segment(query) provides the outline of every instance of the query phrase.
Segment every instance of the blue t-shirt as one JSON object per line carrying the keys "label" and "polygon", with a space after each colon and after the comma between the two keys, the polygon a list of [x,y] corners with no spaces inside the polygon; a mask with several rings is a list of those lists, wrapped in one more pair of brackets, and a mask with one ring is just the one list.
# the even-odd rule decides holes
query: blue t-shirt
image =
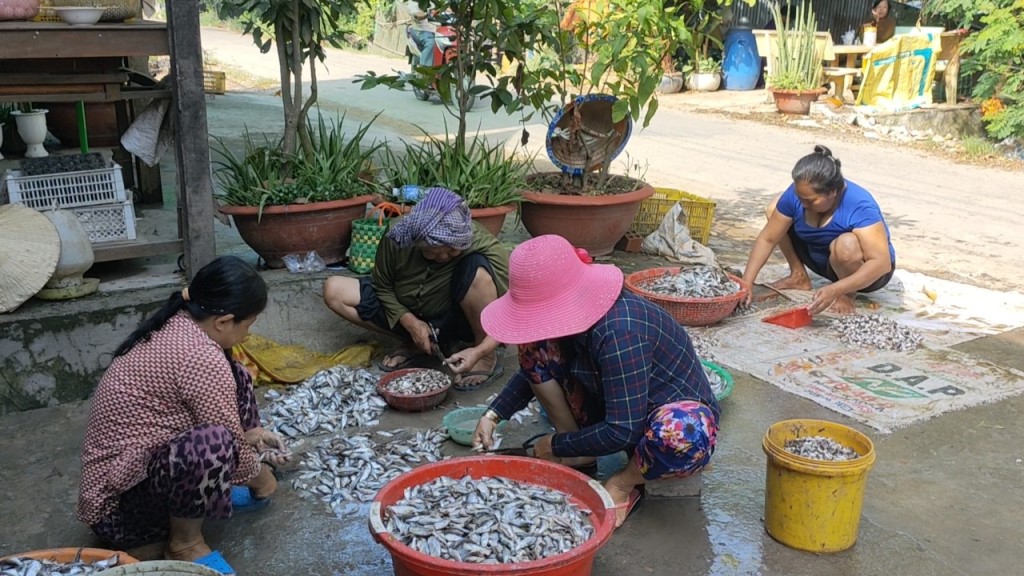
{"label": "blue t-shirt", "polygon": [[895,251],[892,245],[889,230],[876,201],[868,191],[853,182],[846,180],[846,190],[829,223],[821,228],[812,226],[806,222],[804,209],[795,190],[795,184],[791,184],[782,195],[777,204],[777,211],[793,220],[793,228],[798,238],[806,244],[811,257],[820,270],[825,270],[828,265],[831,243],[841,234],[868,227],[878,222],[882,222],[885,229],[891,261],[895,261]]}

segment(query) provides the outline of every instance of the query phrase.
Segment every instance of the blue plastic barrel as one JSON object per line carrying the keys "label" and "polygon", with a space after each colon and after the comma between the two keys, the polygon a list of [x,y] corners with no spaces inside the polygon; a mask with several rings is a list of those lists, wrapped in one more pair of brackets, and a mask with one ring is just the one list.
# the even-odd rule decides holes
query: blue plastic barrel
{"label": "blue plastic barrel", "polygon": [[725,41],[723,67],[722,72],[724,89],[737,91],[752,90],[756,87],[761,71],[761,62],[757,47],[755,38],[751,29],[744,27],[738,27],[728,30]]}

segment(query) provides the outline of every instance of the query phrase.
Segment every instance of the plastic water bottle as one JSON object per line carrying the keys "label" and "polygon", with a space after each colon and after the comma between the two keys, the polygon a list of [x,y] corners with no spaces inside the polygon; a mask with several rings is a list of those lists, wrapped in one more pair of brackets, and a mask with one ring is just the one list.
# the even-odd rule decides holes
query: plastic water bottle
{"label": "plastic water bottle", "polygon": [[393,188],[393,195],[401,202],[416,203],[421,199],[424,193],[424,189],[420,186],[416,185],[405,185],[399,188]]}

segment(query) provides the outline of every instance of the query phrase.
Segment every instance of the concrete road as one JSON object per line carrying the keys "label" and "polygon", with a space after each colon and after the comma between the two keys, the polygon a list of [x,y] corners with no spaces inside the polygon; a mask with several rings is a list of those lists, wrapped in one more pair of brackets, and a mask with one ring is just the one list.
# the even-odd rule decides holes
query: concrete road
{"label": "concrete road", "polygon": [[[638,165],[646,180],[657,186],[680,188],[718,201],[716,233],[725,233],[733,240],[753,240],[763,220],[763,207],[790,183],[789,172],[796,161],[819,143],[829,146],[842,161],[845,176],[869,189],[879,200],[891,229],[899,267],[990,288],[1016,290],[1024,285],[1024,254],[1018,234],[1024,217],[1024,172],[957,164],[913,149],[897,149],[864,139],[831,137],[827,131],[807,131],[692,111],[684,95],[666,95],[652,126],[635,132],[623,155],[616,162],[616,170]],[[369,69],[382,73],[405,68],[403,60],[332,50],[320,75],[319,98],[322,112],[346,114],[346,120],[367,121],[379,114],[374,135],[391,138],[416,138],[424,131],[440,136],[455,123],[438,101],[420,102],[409,93],[380,88],[365,91],[351,81]],[[275,131],[282,126],[278,100],[269,94],[220,96],[210,103],[211,132],[229,137],[237,135],[243,123],[256,130]],[[203,48],[215,58],[259,77],[278,78],[276,56],[261,54],[248,38],[228,31],[204,29]],[[470,131],[510,142],[518,141],[522,128],[513,117],[492,114],[485,105],[470,113]],[[544,125],[536,121],[528,127],[532,135],[527,152],[537,154],[539,168],[548,165],[543,150]],[[722,92],[723,101],[737,94]]]}

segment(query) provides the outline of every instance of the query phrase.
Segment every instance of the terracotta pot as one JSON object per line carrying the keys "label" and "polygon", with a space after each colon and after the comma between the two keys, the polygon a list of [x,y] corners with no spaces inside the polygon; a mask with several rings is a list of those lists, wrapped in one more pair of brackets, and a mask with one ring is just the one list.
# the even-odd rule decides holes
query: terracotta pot
{"label": "terracotta pot", "polygon": [[349,199],[327,202],[264,207],[260,218],[258,207],[238,206],[220,206],[220,212],[231,215],[243,241],[262,257],[269,268],[284,268],[282,257],[290,254],[303,254],[314,250],[326,263],[331,264],[343,260],[350,244],[352,221],[365,216],[367,203],[373,200],[372,194]]}
{"label": "terracotta pot", "polygon": [[573,246],[586,249],[592,256],[607,255],[613,251],[615,245],[629,229],[643,201],[654,194],[654,188],[645,183],[640,189],[626,193],[594,196],[586,195],[566,195],[529,191],[524,191],[522,195],[524,200],[520,205],[520,215],[524,226],[533,237],[548,234],[555,234],[566,238]]}
{"label": "terracotta pot", "polygon": [[513,204],[508,204],[503,206],[484,208],[477,208],[471,209],[472,218],[497,237],[501,231],[508,214],[514,211],[517,207]]}
{"label": "terracotta pot", "polygon": [[781,90],[771,89],[776,105],[778,112],[789,114],[805,115],[809,114],[811,105],[825,91],[821,89],[807,90]]}

